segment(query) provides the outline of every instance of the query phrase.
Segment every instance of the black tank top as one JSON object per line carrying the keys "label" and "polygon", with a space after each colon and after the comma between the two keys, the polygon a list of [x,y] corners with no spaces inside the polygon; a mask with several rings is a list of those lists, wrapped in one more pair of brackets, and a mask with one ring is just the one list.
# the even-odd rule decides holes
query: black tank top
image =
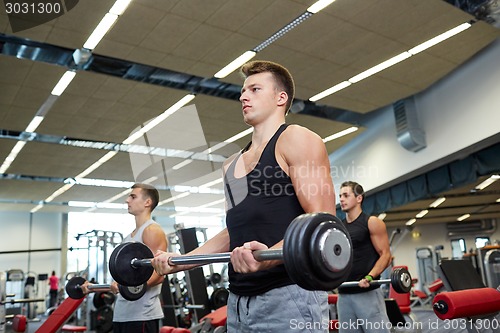
{"label": "black tank top", "polygon": [[[368,227],[368,222],[369,216],[363,212],[352,222],[348,224],[346,218],[342,221],[347,228],[348,231],[351,238],[353,249],[353,260],[352,269],[347,281],[358,281],[365,277],[373,267],[380,256],[373,246],[371,241],[370,234]],[[352,287],[339,287],[338,289],[339,293],[356,293],[363,292],[378,288],[379,286],[372,285],[368,288]],[[373,278],[377,279],[380,277],[375,277]]]}
{"label": "black tank top", "polygon": [[[265,244],[270,247],[281,241],[290,222],[296,217],[304,213],[296,195],[290,178],[279,165],[275,156],[275,147],[280,134],[286,129],[287,125],[283,123],[266,145],[258,162],[254,169],[243,178],[234,178],[235,163],[250,144],[235,158],[229,166],[224,177],[227,208],[226,222],[230,238],[230,251],[246,242],[255,240]],[[243,296],[251,296],[258,295],[275,288],[292,284],[283,265],[276,266],[271,269],[247,274],[236,273],[229,263],[229,288],[231,292]]]}

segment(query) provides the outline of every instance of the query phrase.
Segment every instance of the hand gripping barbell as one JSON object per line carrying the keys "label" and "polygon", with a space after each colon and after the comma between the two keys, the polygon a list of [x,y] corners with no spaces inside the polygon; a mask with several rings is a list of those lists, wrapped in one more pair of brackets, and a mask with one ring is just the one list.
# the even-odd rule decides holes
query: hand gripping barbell
{"label": "hand gripping barbell", "polygon": [[[125,286],[120,284],[118,287],[119,291],[123,298],[129,301],[135,301],[141,298],[145,293],[147,289],[147,284],[145,281],[144,283],[136,286]],[[86,296],[83,291],[82,286],[86,281],[83,277],[75,276],[68,281],[65,288],[66,292],[70,298],[74,299],[78,299],[82,298]],[[87,289],[91,292],[97,292],[110,291],[111,288],[109,284],[88,284]]]}
{"label": "hand gripping barbell", "polygon": [[[253,251],[253,256],[257,261],[274,260],[283,260],[286,269],[292,281],[307,290],[333,290],[346,280],[350,272],[352,264],[352,243],[345,226],[337,217],[327,213],[310,213],[300,215],[292,221],[285,233],[282,249],[274,249]],[[154,271],[151,262],[153,255],[150,249],[142,243],[130,242],[119,245],[111,254],[109,262],[109,270],[115,281],[122,285],[139,285],[147,281]],[[205,255],[199,255],[171,257],[169,261],[170,265],[183,265],[194,264],[201,265],[213,263],[230,261],[230,252]]]}
{"label": "hand gripping barbell", "polygon": [[[411,276],[409,272],[406,268],[400,267],[396,267],[391,273],[390,279],[372,280],[369,285],[375,285],[390,284],[393,288],[395,292],[400,293],[406,293],[410,292],[412,284],[412,280]],[[359,281],[348,281],[350,282],[345,282],[340,285],[343,287],[353,287],[358,286]]]}

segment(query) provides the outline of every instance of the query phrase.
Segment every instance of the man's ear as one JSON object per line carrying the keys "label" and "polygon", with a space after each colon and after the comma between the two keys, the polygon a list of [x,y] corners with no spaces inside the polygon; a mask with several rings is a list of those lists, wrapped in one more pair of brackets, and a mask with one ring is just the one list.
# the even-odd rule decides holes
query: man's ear
{"label": "man's ear", "polygon": [[356,201],[359,203],[361,203],[363,199],[362,195],[357,195],[356,197]]}
{"label": "man's ear", "polygon": [[284,91],[280,91],[278,94],[278,98],[277,105],[281,107],[281,106],[285,106],[288,100],[288,94]]}

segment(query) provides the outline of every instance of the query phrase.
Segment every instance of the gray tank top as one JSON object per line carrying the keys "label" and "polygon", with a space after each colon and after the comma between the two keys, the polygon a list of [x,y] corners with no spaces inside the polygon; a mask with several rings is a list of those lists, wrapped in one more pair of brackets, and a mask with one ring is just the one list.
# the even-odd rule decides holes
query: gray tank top
{"label": "gray tank top", "polygon": [[[161,290],[161,284],[151,287],[149,287],[144,296],[138,300],[133,302],[125,300],[122,296],[118,294],[114,308],[113,315],[113,321],[118,322],[143,321],[163,318],[164,316],[159,297]],[[149,220],[142,225],[133,237],[129,234],[122,242],[139,242],[143,243],[142,236],[145,229],[152,224],[157,224],[153,220]]]}

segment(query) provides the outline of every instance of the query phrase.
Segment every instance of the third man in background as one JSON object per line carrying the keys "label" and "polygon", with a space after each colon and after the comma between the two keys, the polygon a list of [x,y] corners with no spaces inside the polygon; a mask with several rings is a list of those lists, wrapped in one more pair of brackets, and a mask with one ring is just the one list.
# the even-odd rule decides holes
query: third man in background
{"label": "third man in background", "polygon": [[[159,332],[160,320],[164,316],[159,297],[163,280],[163,276],[153,274],[147,282],[147,290],[144,296],[136,301],[129,301],[118,295],[115,305],[113,315],[113,333],[155,333]],[[132,186],[132,190],[126,201],[128,208],[128,212],[135,217],[135,228],[132,233],[125,238],[122,242],[129,242],[134,241],[143,243],[149,247],[153,252],[160,250],[165,252],[167,245],[166,236],[160,225],[151,219],[152,212],[158,204],[159,200],[159,194],[156,188],[148,184],[137,183]],[[117,282],[111,283],[111,289],[115,294],[119,291]]]}
{"label": "third man in background", "polygon": [[383,293],[378,286],[369,283],[374,280],[379,279],[383,271],[390,265],[391,255],[387,231],[385,224],[381,219],[364,213],[361,206],[364,198],[364,191],[362,186],[356,182],[348,181],[341,184],[340,193],[340,207],[346,213],[346,217],[343,221],[346,226],[351,238],[353,246],[353,265],[348,281],[360,281],[356,287],[339,287],[338,309],[339,329],[340,333],[353,332],[390,332],[390,323],[386,311]]}

